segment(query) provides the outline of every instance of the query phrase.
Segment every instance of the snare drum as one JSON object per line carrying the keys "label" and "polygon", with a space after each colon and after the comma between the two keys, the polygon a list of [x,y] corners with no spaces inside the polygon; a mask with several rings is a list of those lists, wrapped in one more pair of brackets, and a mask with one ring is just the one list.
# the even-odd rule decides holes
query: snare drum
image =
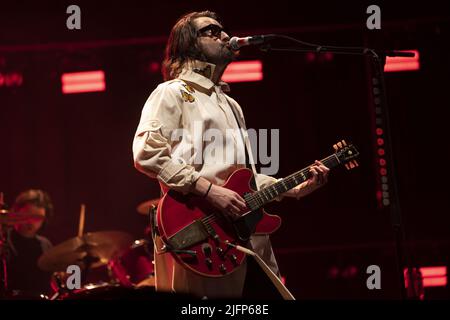
{"label": "snare drum", "polygon": [[135,241],[126,252],[119,257],[111,261],[109,265],[113,279],[123,286],[127,287],[131,287],[154,286],[154,276],[153,253],[153,247],[150,241],[143,239]]}

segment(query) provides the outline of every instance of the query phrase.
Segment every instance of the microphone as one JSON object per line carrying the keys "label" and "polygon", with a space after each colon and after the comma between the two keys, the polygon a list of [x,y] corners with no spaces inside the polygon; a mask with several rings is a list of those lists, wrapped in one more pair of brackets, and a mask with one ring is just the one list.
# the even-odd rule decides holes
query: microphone
{"label": "microphone", "polygon": [[250,36],[241,38],[237,37],[232,37],[229,42],[229,46],[232,50],[236,51],[245,46],[252,45],[258,45],[263,44],[275,38],[275,35],[258,35],[256,36]]}

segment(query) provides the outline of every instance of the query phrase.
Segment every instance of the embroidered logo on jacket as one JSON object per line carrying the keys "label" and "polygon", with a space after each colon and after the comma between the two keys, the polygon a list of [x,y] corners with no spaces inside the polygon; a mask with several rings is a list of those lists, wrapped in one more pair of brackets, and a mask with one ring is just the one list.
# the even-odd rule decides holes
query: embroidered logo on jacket
{"label": "embroidered logo on jacket", "polygon": [[185,89],[190,93],[193,94],[191,93],[195,93],[195,90],[190,86],[185,83],[183,84],[182,84]]}
{"label": "embroidered logo on jacket", "polygon": [[182,85],[184,89],[182,89],[180,90],[181,94],[182,97],[185,102],[189,102],[191,103],[195,101],[195,99],[192,93],[195,93],[195,90],[190,86],[186,84],[182,84]]}

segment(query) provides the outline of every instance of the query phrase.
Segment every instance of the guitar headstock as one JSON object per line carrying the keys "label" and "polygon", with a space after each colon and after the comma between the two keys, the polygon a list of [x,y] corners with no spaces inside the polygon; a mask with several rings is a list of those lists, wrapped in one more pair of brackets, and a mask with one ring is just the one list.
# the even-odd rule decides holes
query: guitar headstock
{"label": "guitar headstock", "polygon": [[355,146],[346,143],[345,140],[343,140],[333,145],[335,152],[336,157],[338,158],[341,163],[345,164],[345,167],[349,170],[350,170],[360,165],[358,163],[355,159],[359,156],[359,153]]}

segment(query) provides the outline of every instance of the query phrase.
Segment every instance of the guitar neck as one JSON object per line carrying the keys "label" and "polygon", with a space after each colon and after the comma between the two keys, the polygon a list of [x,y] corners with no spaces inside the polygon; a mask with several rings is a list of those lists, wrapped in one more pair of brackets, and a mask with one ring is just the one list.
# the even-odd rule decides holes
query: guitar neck
{"label": "guitar neck", "polygon": [[[310,178],[312,174],[310,170],[310,166],[307,167],[292,174],[286,177],[267,187],[248,195],[245,199],[253,211],[263,206],[271,201],[281,194],[286,192],[307,180]],[[327,167],[331,169],[338,166],[341,163],[335,153],[321,160],[321,162]]]}

